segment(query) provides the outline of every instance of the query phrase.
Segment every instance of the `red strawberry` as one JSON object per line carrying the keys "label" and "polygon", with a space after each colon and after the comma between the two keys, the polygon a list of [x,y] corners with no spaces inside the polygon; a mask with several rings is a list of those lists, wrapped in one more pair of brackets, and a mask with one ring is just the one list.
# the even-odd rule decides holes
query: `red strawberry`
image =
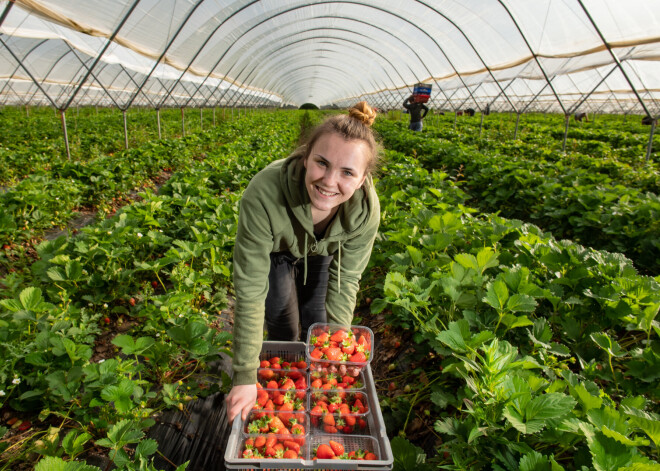
{"label": "red strawberry", "polygon": [[342,352],[339,348],[335,348],[329,347],[330,348],[326,348],[324,352],[327,359],[331,361],[341,361],[342,359]]}
{"label": "red strawberry", "polygon": [[335,455],[332,449],[329,445],[324,444],[320,444],[316,451],[316,458],[321,459],[332,459],[336,456]]}
{"label": "red strawberry", "polygon": [[331,440],[329,442],[330,447],[335,455],[338,456],[342,456],[344,453],[344,447],[339,443],[335,441]]}
{"label": "red strawberry", "polygon": [[367,460],[377,460],[377,459],[376,455],[372,452],[367,452],[365,455],[364,459]]}
{"label": "red strawberry", "polygon": [[158,282],[154,280],[154,281],[151,282],[151,286],[152,284],[153,289],[157,289],[158,285]]}
{"label": "red strawberry", "polygon": [[330,341],[340,343],[347,339],[348,339],[348,334],[345,329],[340,329],[333,333],[330,337]]}
{"label": "red strawberry", "polygon": [[364,353],[362,352],[358,352],[350,356],[350,361],[356,363],[363,363],[367,361],[367,359]]}
{"label": "red strawberry", "polygon": [[298,458],[298,452],[294,451],[296,450],[289,449],[285,451],[282,457],[284,459],[294,459]]}
{"label": "red strawberry", "polygon": [[254,446],[259,449],[260,449],[265,446],[266,442],[266,437],[262,435],[258,435],[254,440]]}
{"label": "red strawberry", "polygon": [[135,298],[131,297],[129,300],[129,303],[131,306],[135,306],[136,305],[136,301]]}
{"label": "red strawberry", "polygon": [[323,355],[323,353],[320,349],[316,348],[315,349],[314,348],[310,354],[310,356],[314,359],[321,359]]}

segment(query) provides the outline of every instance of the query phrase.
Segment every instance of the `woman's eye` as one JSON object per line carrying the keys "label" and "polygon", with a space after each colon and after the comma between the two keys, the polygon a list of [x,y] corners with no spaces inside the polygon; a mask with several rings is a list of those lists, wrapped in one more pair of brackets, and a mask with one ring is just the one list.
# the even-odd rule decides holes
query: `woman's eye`
{"label": "woman's eye", "polygon": [[353,175],[353,173],[349,171],[345,171],[344,174],[347,176],[352,177]]}

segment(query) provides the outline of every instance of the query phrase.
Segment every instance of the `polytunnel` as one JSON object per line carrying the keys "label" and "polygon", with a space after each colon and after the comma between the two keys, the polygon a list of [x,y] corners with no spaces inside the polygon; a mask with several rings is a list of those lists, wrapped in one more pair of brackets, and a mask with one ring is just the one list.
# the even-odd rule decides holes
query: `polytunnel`
{"label": "polytunnel", "polygon": [[630,113],[658,116],[660,93],[660,0],[623,2],[612,0],[561,0],[381,1],[325,0],[314,1],[120,0],[109,2],[82,0],[5,0],[0,3],[0,103],[49,105],[63,111],[74,105],[112,106],[124,110],[130,107],[265,107],[312,104],[341,107],[362,98],[383,109],[399,107],[417,82],[433,85],[432,108],[450,111],[468,107],[480,110],[511,111]]}

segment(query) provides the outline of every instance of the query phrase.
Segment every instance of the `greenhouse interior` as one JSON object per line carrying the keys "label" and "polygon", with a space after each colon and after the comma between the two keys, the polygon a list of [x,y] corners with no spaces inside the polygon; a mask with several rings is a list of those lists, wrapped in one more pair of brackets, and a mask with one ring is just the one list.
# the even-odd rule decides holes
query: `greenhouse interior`
{"label": "greenhouse interior", "polygon": [[[660,469],[660,115],[660,0],[317,0],[0,0],[0,470],[128,471],[257,469],[649,471]],[[278,265],[290,268],[295,314],[273,315],[279,287]],[[281,337],[271,333],[290,321],[294,332]],[[322,315],[308,312],[309,298],[320,302]]]}

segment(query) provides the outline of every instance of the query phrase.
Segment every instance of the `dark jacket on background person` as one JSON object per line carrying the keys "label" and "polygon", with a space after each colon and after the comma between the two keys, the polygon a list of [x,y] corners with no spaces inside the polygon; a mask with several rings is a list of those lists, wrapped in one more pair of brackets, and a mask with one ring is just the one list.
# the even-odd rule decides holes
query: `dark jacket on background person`
{"label": "dark jacket on background person", "polygon": [[310,201],[304,181],[305,171],[300,152],[295,152],[287,158],[271,163],[251,180],[240,202],[239,219],[234,252],[233,278],[236,297],[234,321],[233,361],[234,385],[256,384],[262,340],[271,253],[288,252],[303,261],[305,272],[307,255],[335,255],[329,267],[329,278],[326,302],[328,323],[351,325],[360,278],[369,260],[380,221],[380,206],[371,177],[367,176],[362,187],[355,191],[352,197],[341,205],[320,241],[314,235]]}
{"label": "dark jacket on background person", "polygon": [[429,108],[423,103],[409,102],[407,99],[402,105],[409,111],[410,115],[410,122],[421,122],[428,112]]}

